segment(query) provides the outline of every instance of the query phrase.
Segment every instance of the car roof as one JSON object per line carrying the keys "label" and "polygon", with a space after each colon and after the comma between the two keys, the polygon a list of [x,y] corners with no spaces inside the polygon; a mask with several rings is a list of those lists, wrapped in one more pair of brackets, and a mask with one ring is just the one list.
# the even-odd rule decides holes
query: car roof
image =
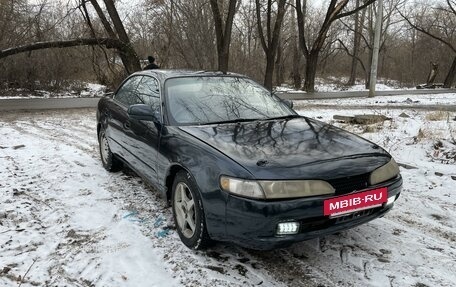
{"label": "car roof", "polygon": [[145,70],[134,73],[133,75],[150,75],[154,76],[158,78],[162,81],[164,81],[170,78],[180,77],[197,76],[226,76],[243,77],[247,77],[244,75],[233,73],[227,73],[225,74],[219,71],[197,71],[193,70],[171,69],[153,69],[151,70]]}

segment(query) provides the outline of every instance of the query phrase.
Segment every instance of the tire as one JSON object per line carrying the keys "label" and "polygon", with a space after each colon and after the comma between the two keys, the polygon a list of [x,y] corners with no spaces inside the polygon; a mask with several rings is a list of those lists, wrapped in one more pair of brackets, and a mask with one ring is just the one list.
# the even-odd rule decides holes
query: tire
{"label": "tire", "polygon": [[176,174],[172,189],[172,207],[174,220],[178,234],[181,240],[188,248],[196,250],[201,250],[210,246],[213,242],[210,238],[207,231],[203,207],[199,190],[195,182],[189,173],[185,171],[181,171]]}
{"label": "tire", "polygon": [[100,155],[103,167],[108,171],[110,172],[114,172],[119,170],[122,168],[122,164],[115,156],[111,151],[105,132],[102,128],[99,134],[99,147]]}

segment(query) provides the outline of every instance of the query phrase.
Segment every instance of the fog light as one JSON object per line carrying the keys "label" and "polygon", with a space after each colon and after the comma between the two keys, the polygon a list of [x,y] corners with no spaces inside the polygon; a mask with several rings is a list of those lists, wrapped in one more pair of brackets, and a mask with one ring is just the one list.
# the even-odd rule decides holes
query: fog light
{"label": "fog light", "polygon": [[285,222],[283,223],[279,223],[277,227],[277,235],[287,235],[296,234],[298,233],[300,224],[297,222]]}
{"label": "fog light", "polygon": [[392,205],[395,201],[397,196],[395,195],[396,196],[389,197],[386,203],[386,206]]}

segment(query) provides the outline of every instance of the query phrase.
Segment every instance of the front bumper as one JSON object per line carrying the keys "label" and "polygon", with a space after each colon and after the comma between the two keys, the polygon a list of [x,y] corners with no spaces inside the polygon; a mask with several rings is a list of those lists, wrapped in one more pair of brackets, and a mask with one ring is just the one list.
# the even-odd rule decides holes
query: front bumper
{"label": "front bumper", "polygon": [[[222,240],[227,240],[248,248],[263,250],[267,250],[289,246],[293,243],[334,233],[354,227],[382,216],[388,212],[393,206],[384,204],[382,206],[357,212],[336,218],[331,218],[323,215],[323,201],[331,197],[326,196],[277,201],[264,201],[248,199],[230,195],[227,202],[226,217],[226,237]],[[296,221],[300,222],[301,227],[299,233],[294,235],[276,236],[276,230],[278,222]],[[402,190],[402,178],[399,176],[394,179],[376,186],[371,186],[367,190],[383,187],[387,187],[388,191],[388,197],[396,196],[396,200]]]}

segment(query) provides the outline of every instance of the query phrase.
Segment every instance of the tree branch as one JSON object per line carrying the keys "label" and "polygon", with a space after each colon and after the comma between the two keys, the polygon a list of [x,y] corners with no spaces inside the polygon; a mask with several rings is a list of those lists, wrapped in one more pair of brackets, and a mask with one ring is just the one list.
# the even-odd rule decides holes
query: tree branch
{"label": "tree branch", "polygon": [[100,6],[96,0],[89,0],[97,13],[102,23],[102,24],[109,36],[109,37],[113,38],[117,38],[117,37],[109,22],[103,12]]}
{"label": "tree branch", "polygon": [[456,53],[456,47],[455,47],[449,42],[425,30],[425,29],[414,24],[405,16],[398,10],[398,12],[408,23],[411,27],[424,34],[434,39],[439,41],[447,46],[455,53]]}
{"label": "tree branch", "polygon": [[363,62],[359,57],[354,55],[355,54],[350,53],[350,52],[348,48],[340,39],[337,39],[337,40],[341,45],[343,48],[343,49],[347,54],[349,56],[356,59],[360,64],[365,73],[366,71],[366,70],[365,66]]}
{"label": "tree branch", "polygon": [[453,8],[453,3],[449,0],[447,0],[447,3],[452,12],[456,15],[456,10],[454,6]]}
{"label": "tree branch", "polygon": [[125,45],[121,41],[117,39],[105,38],[82,38],[80,39],[57,41],[39,42],[7,49],[0,51],[0,59],[16,54],[38,50],[53,48],[64,48],[80,46],[85,46],[102,45],[109,49],[116,49],[120,51],[124,51]]}
{"label": "tree branch", "polygon": [[346,12],[340,14],[336,16],[334,20],[340,19],[351,15],[356,13],[364,9],[375,2],[377,0],[369,0],[364,3],[364,4],[353,10]]}

